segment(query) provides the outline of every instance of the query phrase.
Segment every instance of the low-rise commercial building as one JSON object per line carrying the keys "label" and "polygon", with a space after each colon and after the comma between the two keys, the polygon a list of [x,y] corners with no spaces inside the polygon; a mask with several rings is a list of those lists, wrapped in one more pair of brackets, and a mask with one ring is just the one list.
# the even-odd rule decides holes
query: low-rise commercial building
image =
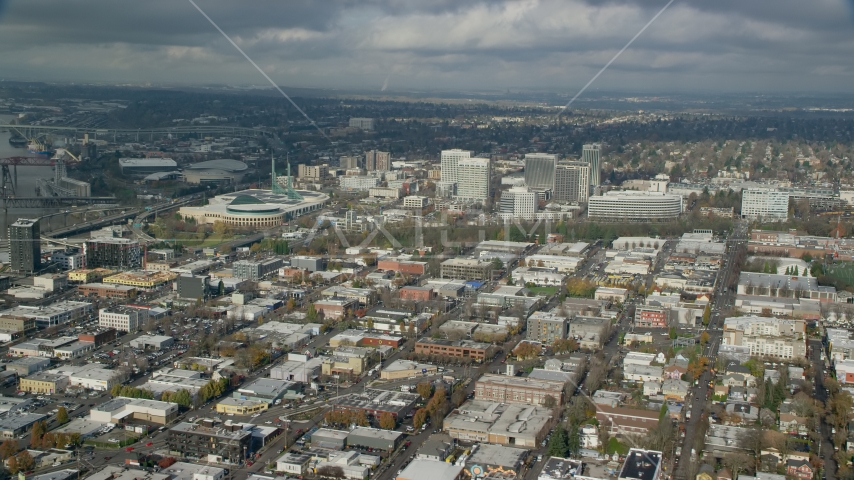
{"label": "low-rise commercial building", "polygon": [[481,442],[530,448],[537,447],[542,441],[553,422],[551,409],[531,405],[507,404],[478,400],[470,400],[455,410],[444,419],[443,428],[451,437],[461,441]]}
{"label": "low-rise commercial building", "polygon": [[363,392],[351,394],[337,398],[331,401],[335,406],[336,409],[341,409],[364,412],[367,415],[372,415],[378,417],[384,413],[389,413],[397,419],[403,419],[407,414],[413,410],[420,396],[413,393],[368,389]]}
{"label": "low-rise commercial building", "polygon": [[269,405],[266,401],[247,400],[243,400],[236,398],[225,398],[217,403],[216,408],[217,413],[221,413],[229,415],[249,415],[267,410]]}
{"label": "low-rise commercial building", "polygon": [[68,378],[64,376],[52,374],[44,372],[40,372],[21,379],[19,385],[19,389],[30,393],[41,394],[55,394],[64,391],[69,384]]}
{"label": "low-rise commercial building", "polygon": [[437,373],[437,367],[433,365],[420,363],[404,359],[399,359],[388,365],[383,368],[380,373],[380,378],[386,380],[393,380],[407,378],[413,378],[420,375],[432,375]]}
{"label": "low-rise commercial building", "polygon": [[454,341],[442,339],[423,338],[415,343],[415,353],[425,355],[434,355],[448,357],[469,358],[477,362],[482,362],[493,357],[495,349],[491,344],[487,343],[464,340]]}
{"label": "low-rise commercial building", "polygon": [[122,306],[113,309],[109,308],[103,308],[99,310],[99,326],[105,328],[112,328],[118,331],[129,332],[135,332],[140,330],[148,318],[148,311],[144,309]]}
{"label": "low-rise commercial building", "polygon": [[452,258],[441,263],[440,268],[440,274],[441,278],[454,279],[479,280],[490,280],[492,276],[492,263],[475,259],[459,258]]}
{"label": "low-rise commercial building", "polygon": [[101,422],[118,424],[125,423],[125,419],[133,419],[156,424],[165,425],[177,419],[180,407],[175,403],[144,399],[121,397],[117,397],[90,409],[90,419]]}
{"label": "low-rise commercial building", "polygon": [[185,456],[190,456],[207,461],[237,463],[244,458],[250,445],[252,433],[240,424],[234,424],[229,422],[222,424],[210,419],[202,419],[194,423],[183,422],[168,430],[167,445],[169,450]]}
{"label": "low-rise commercial building", "polygon": [[87,283],[78,286],[78,291],[81,295],[112,299],[132,299],[136,297],[138,293],[136,287],[124,285],[115,285],[99,283]]}

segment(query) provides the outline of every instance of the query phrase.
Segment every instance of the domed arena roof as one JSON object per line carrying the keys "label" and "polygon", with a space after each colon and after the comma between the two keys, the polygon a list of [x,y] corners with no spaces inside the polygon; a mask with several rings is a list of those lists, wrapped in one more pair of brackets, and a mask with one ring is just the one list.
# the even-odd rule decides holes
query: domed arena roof
{"label": "domed arena roof", "polygon": [[232,173],[245,171],[249,167],[243,162],[232,159],[217,159],[193,164],[186,167],[187,169],[194,170],[214,169],[227,171]]}
{"label": "domed arena roof", "polygon": [[248,195],[241,195],[234,198],[229,204],[230,206],[249,205],[262,205],[265,203],[258,198]]}
{"label": "domed arena roof", "polygon": [[271,214],[281,211],[280,207],[276,205],[266,203],[256,197],[249,195],[239,195],[232,200],[226,207],[226,210],[231,213],[244,214]]}

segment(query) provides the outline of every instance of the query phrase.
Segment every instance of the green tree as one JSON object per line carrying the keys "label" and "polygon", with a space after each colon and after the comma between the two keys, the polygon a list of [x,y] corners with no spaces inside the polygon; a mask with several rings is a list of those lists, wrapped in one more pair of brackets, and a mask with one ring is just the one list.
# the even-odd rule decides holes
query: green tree
{"label": "green tree", "polygon": [[218,286],[218,296],[221,296],[225,295],[225,289],[224,282],[221,280],[220,279]]}
{"label": "green tree", "polygon": [[677,332],[676,327],[671,326],[669,330],[669,338],[672,340],[677,338]]}
{"label": "green tree", "polygon": [[568,449],[567,440],[567,433],[563,426],[558,425],[552,434],[547,447],[546,454],[550,456],[561,457],[565,457]]}
{"label": "green tree", "polygon": [[578,425],[571,425],[567,433],[566,440],[566,450],[568,455],[572,457],[577,457],[580,451],[581,445],[580,440],[579,429]]}
{"label": "green tree", "polygon": [[310,322],[315,322],[319,319],[319,315],[314,305],[310,303],[307,308],[306,315],[306,319]]}
{"label": "green tree", "polygon": [[67,423],[69,420],[68,413],[65,407],[64,406],[60,406],[57,411],[56,418],[58,423],[63,424]]}
{"label": "green tree", "polygon": [[711,313],[711,309],[710,304],[707,304],[706,308],[705,308],[702,320],[704,326],[708,326],[710,322]]}

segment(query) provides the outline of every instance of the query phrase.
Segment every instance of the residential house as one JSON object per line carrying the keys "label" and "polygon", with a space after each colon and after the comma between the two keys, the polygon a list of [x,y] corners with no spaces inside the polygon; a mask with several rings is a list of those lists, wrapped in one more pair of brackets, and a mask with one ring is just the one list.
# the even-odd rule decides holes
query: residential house
{"label": "residential house", "polygon": [[694,480],[716,480],[716,473],[713,466],[707,463],[703,463],[700,468]]}
{"label": "residential house", "polygon": [[666,378],[662,384],[661,391],[666,400],[672,399],[673,400],[682,401],[689,395],[689,383],[680,379]]}
{"label": "residential house", "polygon": [[758,418],[759,412],[758,408],[746,403],[728,403],[726,406],[726,411],[729,417],[729,421],[726,423],[733,424],[750,424],[755,423]]}
{"label": "residential house", "polygon": [[790,459],[786,463],[786,469],[787,475],[799,478],[805,480],[812,480],[814,475],[814,470],[809,461]]}
{"label": "residential house", "polygon": [[645,381],[643,384],[643,396],[649,396],[658,395],[661,391],[662,384],[658,381]]}
{"label": "residential house", "polygon": [[665,366],[663,375],[665,379],[681,379],[683,375],[687,373],[687,365],[682,365],[678,363],[671,362],[671,363]]}
{"label": "residential house", "polygon": [[806,435],[810,432],[806,424],[807,419],[791,413],[780,413],[779,418],[779,431],[795,435]]}

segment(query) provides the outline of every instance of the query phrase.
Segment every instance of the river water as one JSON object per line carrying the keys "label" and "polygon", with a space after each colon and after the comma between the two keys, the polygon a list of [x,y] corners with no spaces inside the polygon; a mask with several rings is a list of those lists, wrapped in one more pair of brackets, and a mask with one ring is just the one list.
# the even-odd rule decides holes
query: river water
{"label": "river water", "polygon": [[[53,167],[17,166],[17,182],[16,197],[34,197],[38,178],[53,178]],[[7,238],[7,226],[20,218],[36,218],[59,211],[52,209],[9,209],[7,219],[0,208],[0,237]],[[0,158],[19,156],[28,156],[27,147],[14,147],[9,142],[12,132],[0,129]],[[0,123],[5,124],[10,122],[16,116],[5,114],[0,114]],[[54,223],[58,226],[63,221],[58,217]],[[47,227],[43,226],[43,230]]]}

